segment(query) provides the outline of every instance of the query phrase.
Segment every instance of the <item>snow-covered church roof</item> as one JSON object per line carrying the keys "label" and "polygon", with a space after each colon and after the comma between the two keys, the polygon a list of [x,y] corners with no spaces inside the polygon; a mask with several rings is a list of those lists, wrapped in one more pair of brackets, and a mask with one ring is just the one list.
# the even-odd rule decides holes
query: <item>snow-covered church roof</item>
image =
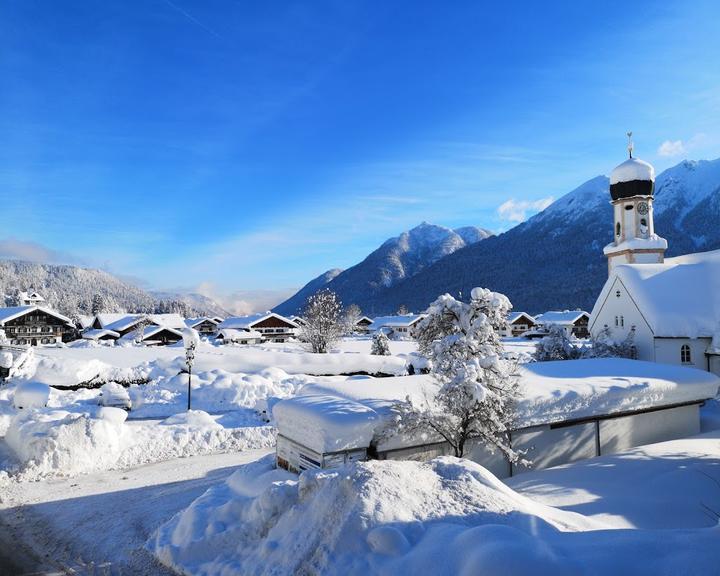
{"label": "snow-covered church roof", "polygon": [[616,266],[601,292],[592,313],[593,319],[597,316],[616,279],[622,283],[637,305],[655,337],[713,337],[720,328],[720,250],[667,258],[663,264],[624,264]]}
{"label": "snow-covered church roof", "polygon": [[610,176],[610,185],[637,180],[654,182],[655,178],[655,174],[654,167],[650,164],[642,160],[635,158],[629,158],[614,169]]}

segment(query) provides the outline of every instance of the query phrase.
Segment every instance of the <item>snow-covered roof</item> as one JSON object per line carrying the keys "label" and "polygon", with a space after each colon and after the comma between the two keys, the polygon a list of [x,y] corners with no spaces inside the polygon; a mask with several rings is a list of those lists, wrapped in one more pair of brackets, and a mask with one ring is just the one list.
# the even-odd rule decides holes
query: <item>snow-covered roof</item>
{"label": "snow-covered roof", "polygon": [[165,314],[154,314],[148,315],[148,319],[153,323],[160,326],[177,329],[181,329],[186,327],[185,321],[178,313],[167,313]]}
{"label": "snow-covered roof", "polygon": [[649,238],[630,238],[616,245],[613,241],[606,245],[603,250],[604,254],[608,254],[625,250],[650,249],[657,249],[666,250],[668,246],[667,240],[655,234],[647,236]]}
{"label": "snow-covered roof", "polygon": [[233,341],[257,339],[261,339],[263,335],[259,332],[254,330],[238,329],[234,329],[226,328],[228,329],[223,329],[218,332],[218,338],[228,341]]}
{"label": "snow-covered roof", "polygon": [[108,315],[116,318],[108,323],[101,322],[102,328],[120,332],[128,329],[141,321],[145,316],[141,314],[124,314],[116,315]]}
{"label": "snow-covered roof", "polygon": [[72,324],[72,321],[67,317],[49,309],[44,307],[32,305],[27,305],[25,306],[20,306],[0,308],[0,326],[4,325],[7,322],[14,319],[35,311],[40,311],[57,318],[67,324]]}
{"label": "snow-covered roof", "polygon": [[655,178],[655,172],[652,165],[642,160],[635,158],[630,158],[615,168],[610,175],[610,185],[616,184],[622,182],[629,182],[637,180],[654,182]]}
{"label": "snow-covered roof", "polygon": [[355,323],[356,326],[362,322],[369,325],[372,324],[373,320],[367,316],[361,316]]}
{"label": "snow-covered roof", "polygon": [[[720,385],[720,378],[709,372],[680,366],[625,359],[605,358],[581,360],[529,363],[519,367],[521,397],[517,404],[516,428],[570,421],[702,401],[715,396]],[[338,445],[350,442],[357,423],[361,422],[358,432],[363,438],[367,435],[363,422],[372,420],[366,409],[376,412],[378,423],[388,417],[391,404],[409,397],[418,403],[431,396],[438,387],[430,374],[379,379],[365,378],[305,385],[297,397],[279,402],[273,409],[279,433],[293,440],[303,442],[291,435],[296,433],[304,438],[311,436],[316,444],[307,446],[319,451],[330,451]],[[348,400],[349,404],[331,403],[327,397]]]}
{"label": "snow-covered roof", "polygon": [[189,318],[184,321],[186,326],[193,328],[206,321],[208,321],[216,325],[220,323],[215,318],[205,317],[199,317],[197,318]]}
{"label": "snow-covered roof", "polygon": [[97,340],[105,336],[110,336],[116,339],[120,337],[120,333],[107,329],[92,329],[86,330],[81,334],[83,339],[93,340]]}
{"label": "snow-covered roof", "polygon": [[83,329],[91,327],[94,322],[94,318],[93,316],[83,315],[78,315],[79,324]]}
{"label": "snow-covered roof", "polygon": [[376,317],[370,326],[370,330],[377,330],[381,328],[409,327],[426,317],[422,314],[417,315],[413,314],[408,315],[397,315]]}
{"label": "snow-covered roof", "polygon": [[257,324],[269,318],[276,318],[291,325],[291,327],[297,328],[299,325],[288,318],[273,312],[266,312],[251,315],[230,317],[220,323],[219,328],[246,329],[251,329]]}
{"label": "snow-covered roof", "polygon": [[535,320],[538,324],[545,325],[570,325],[574,323],[583,316],[590,316],[587,312],[580,310],[569,311],[568,309],[564,311],[549,311],[536,316]]}
{"label": "snow-covered roof", "polygon": [[623,285],[637,306],[655,336],[664,337],[713,337],[720,328],[720,250],[667,258],[663,264],[624,264],[615,266],[610,277],[606,282],[593,310],[592,317],[597,318],[603,303],[608,298],[616,279]]}
{"label": "snow-covered roof", "polygon": [[529,314],[524,312],[512,312],[508,314],[507,320],[510,325],[519,319],[524,318],[528,319],[532,322],[535,322],[535,318]]}
{"label": "snow-covered roof", "polygon": [[128,313],[98,313],[95,317],[99,323],[101,327],[106,328],[110,325],[128,316]]}
{"label": "snow-covered roof", "polygon": [[168,326],[159,326],[147,326],[143,334],[143,341],[149,340],[154,336],[159,333],[163,331],[168,331],[176,335],[180,338],[183,336],[181,331],[175,328]]}

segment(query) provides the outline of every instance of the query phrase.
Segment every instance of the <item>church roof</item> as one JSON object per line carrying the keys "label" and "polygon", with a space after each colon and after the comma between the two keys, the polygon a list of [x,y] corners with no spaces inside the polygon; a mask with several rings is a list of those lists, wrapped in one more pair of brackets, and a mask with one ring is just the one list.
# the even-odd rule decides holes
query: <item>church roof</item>
{"label": "church roof", "polygon": [[656,337],[713,337],[720,327],[720,250],[698,253],[666,259],[663,264],[622,264],[616,266],[600,294],[592,313],[594,319],[599,313],[616,279],[620,280],[634,301]]}

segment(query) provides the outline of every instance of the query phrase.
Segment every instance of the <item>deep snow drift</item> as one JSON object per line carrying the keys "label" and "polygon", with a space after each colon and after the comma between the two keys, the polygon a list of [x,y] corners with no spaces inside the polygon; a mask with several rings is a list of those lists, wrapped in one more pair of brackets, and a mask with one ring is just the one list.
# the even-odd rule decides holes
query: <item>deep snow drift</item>
{"label": "deep snow drift", "polygon": [[[354,464],[344,469],[304,472],[299,478],[274,468],[271,456],[240,469],[224,484],[211,489],[159,529],[147,545],[163,563],[181,572],[201,575],[280,574],[476,574],[506,576],[518,575],[623,574],[717,574],[720,563],[720,528],[714,520],[675,530],[623,530],[608,522],[540,504],[512,490],[478,464],[446,456],[427,462],[374,461]],[[708,505],[720,506],[720,489],[708,485],[698,499],[708,498]],[[634,468],[619,464],[615,472],[629,482]],[[671,475],[664,486],[667,491],[681,488]],[[631,515],[633,502],[628,502],[628,511]]]}

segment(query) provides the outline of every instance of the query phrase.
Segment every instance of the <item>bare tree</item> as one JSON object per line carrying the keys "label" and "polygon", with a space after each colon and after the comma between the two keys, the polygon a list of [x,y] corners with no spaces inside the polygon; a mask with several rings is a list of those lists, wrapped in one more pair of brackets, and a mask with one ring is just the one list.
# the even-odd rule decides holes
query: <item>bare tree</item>
{"label": "bare tree", "polygon": [[356,329],[356,325],[358,321],[362,316],[362,312],[360,307],[356,304],[350,304],[345,310],[343,321],[345,325],[345,333],[350,334],[354,333]]}
{"label": "bare tree", "polygon": [[446,293],[431,304],[427,318],[420,324],[417,335],[420,350],[432,363],[431,373],[438,384],[437,393],[418,405],[410,399],[395,405],[396,419],[381,435],[434,433],[449,443],[458,458],[464,455],[468,439],[478,439],[493,451],[496,447],[512,462],[521,461],[521,454],[512,449],[509,436],[519,384],[514,374],[516,365],[505,359],[499,333],[512,306],[506,295],[475,287],[470,303],[462,303]]}
{"label": "bare tree", "polygon": [[342,306],[336,293],[326,288],[309,297],[302,316],[305,323],[300,329],[300,336],[302,340],[308,343],[313,353],[327,353],[329,348],[343,335]]}

